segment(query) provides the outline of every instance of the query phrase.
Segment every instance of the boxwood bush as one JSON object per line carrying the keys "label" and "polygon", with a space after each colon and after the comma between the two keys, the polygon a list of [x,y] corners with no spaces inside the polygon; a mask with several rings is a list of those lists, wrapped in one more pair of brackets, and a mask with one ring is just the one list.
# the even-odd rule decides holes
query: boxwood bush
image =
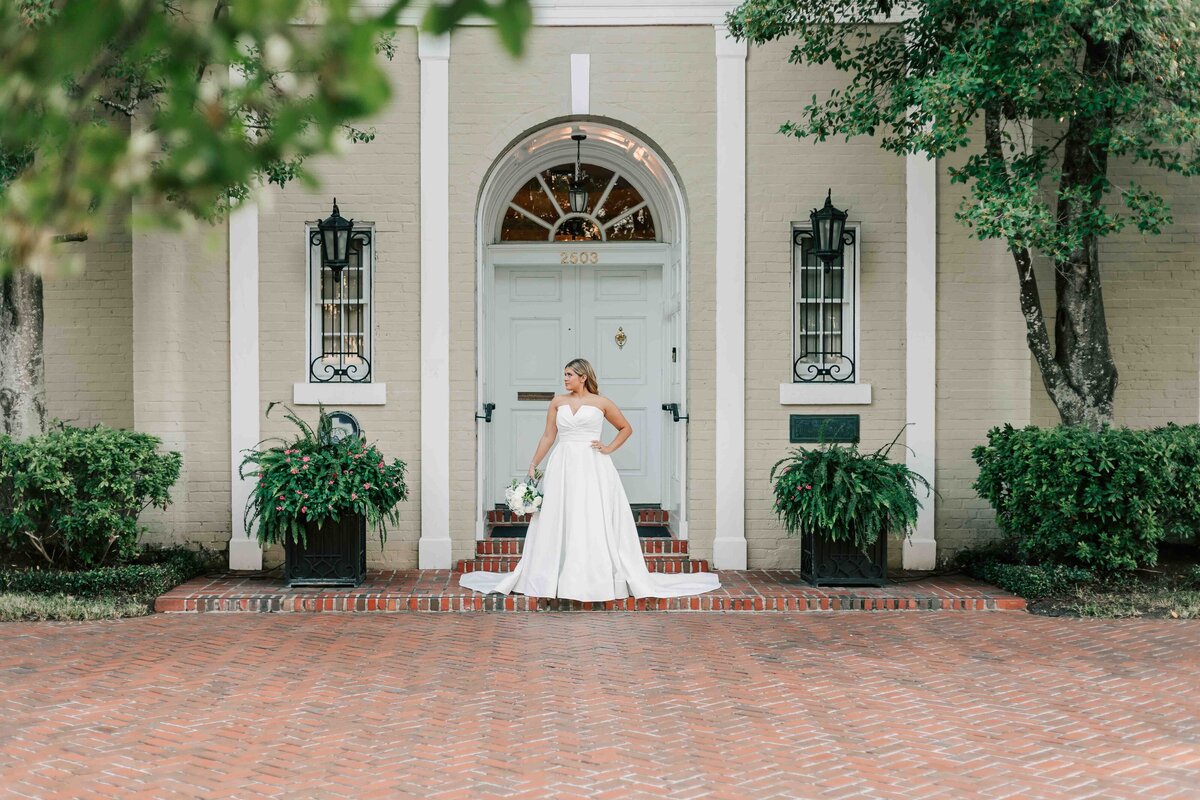
{"label": "boxwood bush", "polygon": [[973,454],[981,469],[975,488],[992,505],[1017,559],[1022,562],[1074,564],[1109,573],[1156,564],[1158,544],[1164,539],[1200,542],[1200,425],[1170,425],[1150,430],[1106,428],[1098,433],[1079,428],[995,428],[988,435],[988,445],[975,448]]}
{"label": "boxwood bush", "polygon": [[[1103,573],[1156,564],[1158,543],[1164,538],[1164,517],[1168,517],[1166,497],[1176,483],[1165,441],[1175,434],[1107,427],[1098,432],[1076,427],[1039,428],[1031,426],[1019,430],[1007,425],[988,432],[988,445],[975,447],[972,454],[981,469],[974,488],[995,508],[999,525],[1010,538],[1020,560],[1029,563],[1059,563],[1086,567]],[[1185,502],[1193,511],[1197,498],[1194,493]]]}
{"label": "boxwood bush", "polygon": [[1166,538],[1172,541],[1183,542],[1194,541],[1200,545],[1200,425],[1179,426],[1171,424],[1154,430],[1151,434],[1160,452],[1159,456],[1166,482],[1165,490],[1160,500],[1160,514]]}
{"label": "boxwood bush", "polygon": [[148,551],[140,555],[137,563],[73,571],[46,569],[14,569],[0,570],[0,592],[25,593],[39,595],[67,595],[83,598],[116,597],[155,597],[192,578],[221,566],[219,555],[210,551],[173,550],[159,551]]}
{"label": "boxwood bush", "polygon": [[154,436],[100,426],[85,428],[58,425],[43,435],[20,441],[0,435],[0,550],[6,559],[58,569],[76,569],[129,560],[136,555],[139,533],[138,516],[149,506],[167,507],[170,489],[180,475],[181,457],[177,452],[159,453],[160,440]]}

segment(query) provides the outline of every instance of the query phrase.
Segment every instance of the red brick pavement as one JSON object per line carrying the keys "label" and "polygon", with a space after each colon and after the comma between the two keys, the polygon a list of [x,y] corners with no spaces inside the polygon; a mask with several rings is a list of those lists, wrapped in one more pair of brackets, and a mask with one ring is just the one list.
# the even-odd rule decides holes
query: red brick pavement
{"label": "red brick pavement", "polygon": [[627,614],[165,615],[104,623],[0,625],[0,794],[7,797],[236,798],[608,798],[619,800],[773,798],[1196,798],[1200,790],[1200,624],[1057,619],[1021,614],[824,614],[800,615]]}
{"label": "red brick pavement", "polygon": [[801,612],[832,610],[1024,610],[1026,600],[983,583],[955,575],[893,584],[880,588],[810,587],[797,572],[780,570],[720,571],[722,588],[702,595],[667,599],[646,598],[590,603],[568,600],[481,594],[458,586],[461,573],[444,570],[399,570],[395,571],[369,571],[367,581],[358,588],[285,588],[278,578],[226,576],[200,578],[177,587],[156,600],[156,610],[166,612],[419,611],[770,611]]}

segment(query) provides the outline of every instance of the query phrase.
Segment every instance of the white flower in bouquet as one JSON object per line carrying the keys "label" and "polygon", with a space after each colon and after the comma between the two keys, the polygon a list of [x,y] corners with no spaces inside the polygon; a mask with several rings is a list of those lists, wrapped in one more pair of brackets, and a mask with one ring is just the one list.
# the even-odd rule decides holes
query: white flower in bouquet
{"label": "white flower in bouquet", "polygon": [[541,506],[543,499],[542,492],[538,486],[536,480],[527,478],[525,482],[513,481],[511,486],[505,492],[506,505],[514,514],[529,515],[537,511]]}

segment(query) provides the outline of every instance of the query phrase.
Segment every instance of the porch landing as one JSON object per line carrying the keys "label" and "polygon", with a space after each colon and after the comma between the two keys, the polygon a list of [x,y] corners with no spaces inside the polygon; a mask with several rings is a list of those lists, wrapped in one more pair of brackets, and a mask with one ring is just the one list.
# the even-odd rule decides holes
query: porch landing
{"label": "porch landing", "polygon": [[1025,610],[1025,599],[963,576],[943,576],[893,583],[881,588],[810,587],[796,571],[776,570],[720,571],[721,589],[698,596],[663,599],[654,598],[588,603],[573,600],[480,594],[458,586],[459,570],[371,570],[361,588],[285,588],[276,577],[231,574],[199,578],[179,586],[157,599],[156,612],[415,612],[657,611],[678,612],[712,611],[798,613],[818,611],[952,610],[956,611]]}

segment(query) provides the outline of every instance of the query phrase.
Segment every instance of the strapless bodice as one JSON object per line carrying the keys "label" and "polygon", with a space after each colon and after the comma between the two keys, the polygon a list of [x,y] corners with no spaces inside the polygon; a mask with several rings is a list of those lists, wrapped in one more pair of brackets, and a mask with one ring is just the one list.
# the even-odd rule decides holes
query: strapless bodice
{"label": "strapless bodice", "polygon": [[603,412],[597,407],[592,405],[582,405],[576,413],[572,413],[570,407],[564,403],[558,407],[557,416],[557,442],[580,442],[589,444],[593,441],[600,438],[604,420]]}

